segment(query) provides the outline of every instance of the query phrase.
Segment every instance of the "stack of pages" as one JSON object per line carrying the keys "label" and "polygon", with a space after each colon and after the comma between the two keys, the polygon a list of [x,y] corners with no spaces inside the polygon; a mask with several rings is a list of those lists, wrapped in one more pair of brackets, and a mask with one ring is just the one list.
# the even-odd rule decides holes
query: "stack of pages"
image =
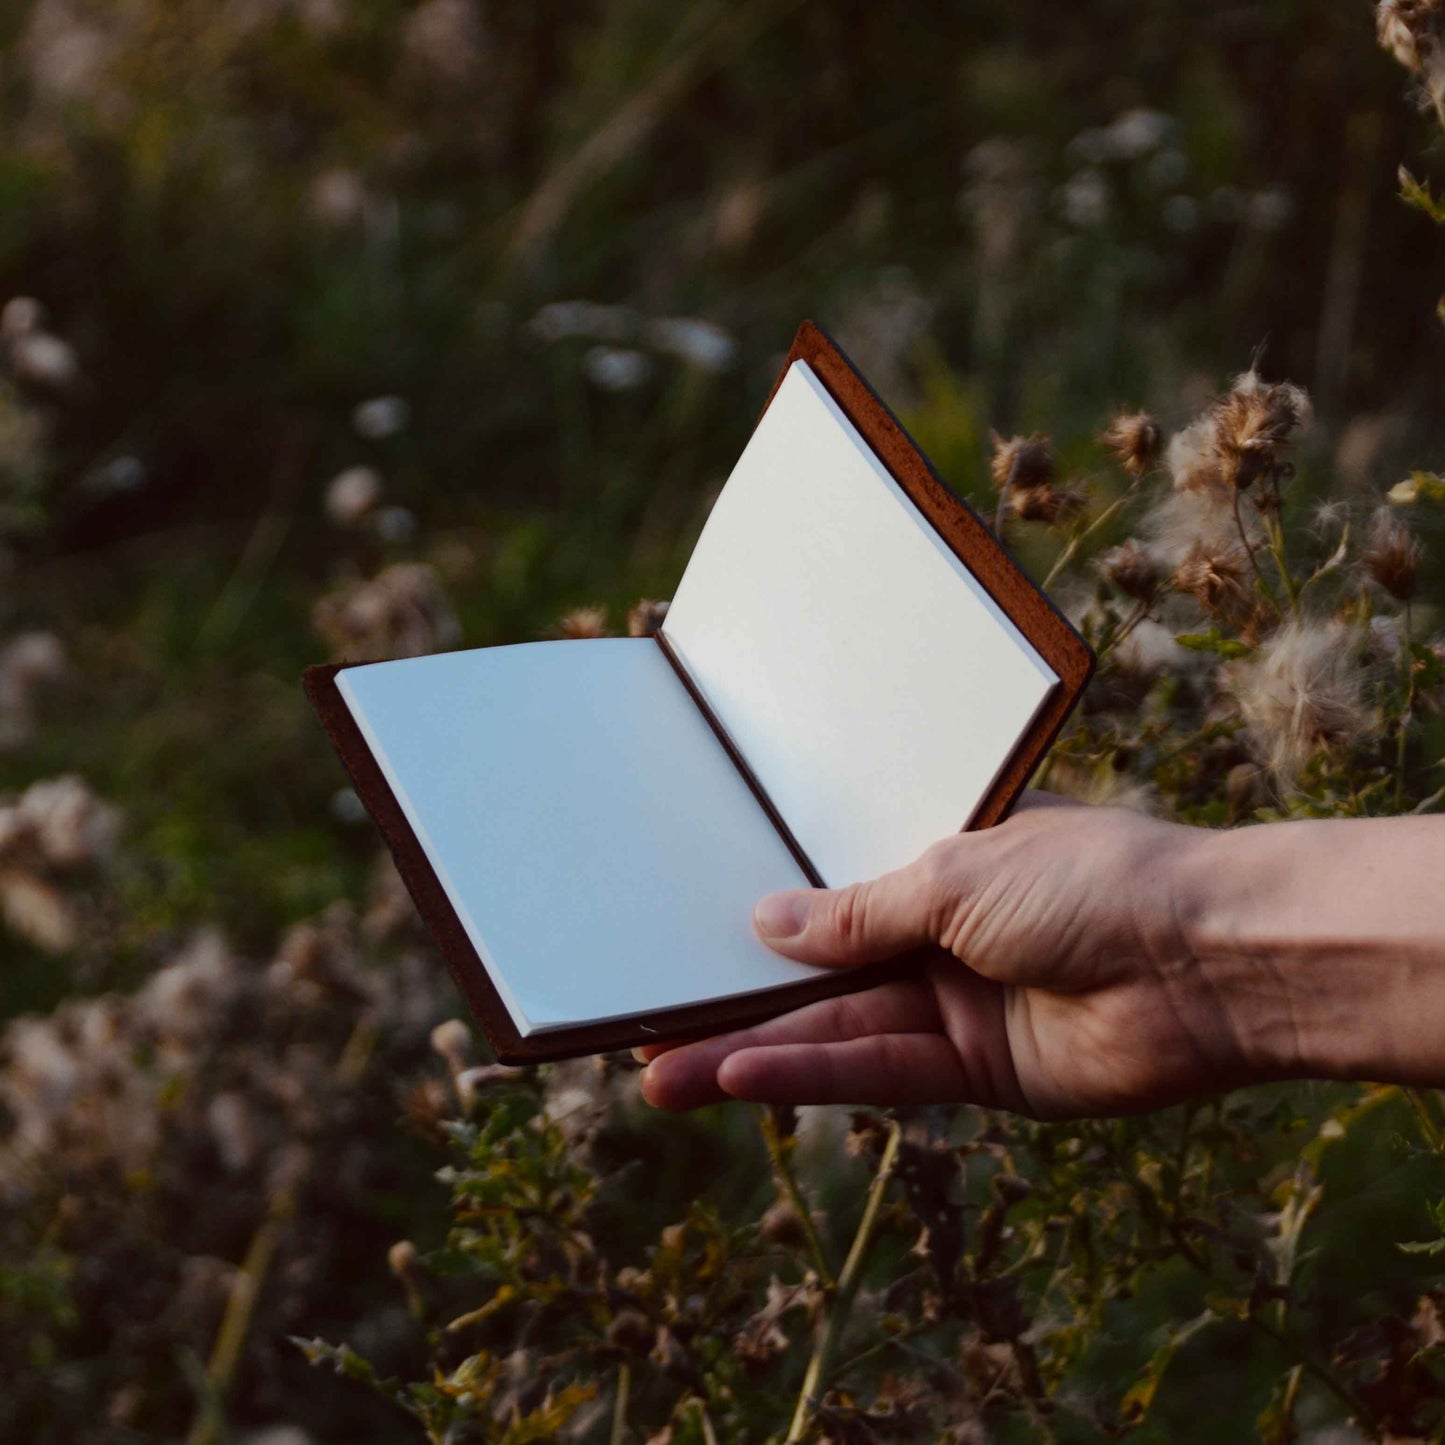
{"label": "stack of pages", "polygon": [[731,1027],[861,983],[863,978],[785,961],[756,939],[749,920],[757,898],[776,889],[849,883],[905,864],[946,833],[995,822],[1013,801],[1089,677],[1090,652],[964,506],[941,486],[901,429],[821,331],[806,325],[763,417],[715,504],[658,637],[545,642],[308,671],[307,688],[499,1059],[521,1063]]}

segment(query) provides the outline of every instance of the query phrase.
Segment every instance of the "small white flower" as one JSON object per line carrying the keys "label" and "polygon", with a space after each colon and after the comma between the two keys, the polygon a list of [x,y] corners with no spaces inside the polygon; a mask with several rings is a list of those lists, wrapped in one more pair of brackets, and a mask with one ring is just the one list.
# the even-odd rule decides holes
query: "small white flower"
{"label": "small white flower", "polygon": [[46,319],[45,309],[42,303],[32,297],[22,295],[11,298],[0,311],[0,342],[10,343],[22,336],[28,335],[42,328]]}
{"label": "small white flower", "polygon": [[1083,229],[1095,228],[1106,220],[1110,209],[1109,187],[1102,173],[1091,168],[1079,172],[1068,180],[1059,192],[1059,201],[1063,215],[1070,224]]}
{"label": "small white flower", "polygon": [[352,414],[353,425],[359,435],[370,440],[381,440],[397,434],[405,428],[410,418],[410,405],[403,397],[392,395],[385,395],[372,398],[357,405]]}
{"label": "small white flower", "polygon": [[586,300],[570,300],[550,303],[541,307],[522,329],[533,339],[545,343],[576,339],[618,343],[632,341],[640,328],[641,318],[631,307],[607,305]]}
{"label": "small white flower", "polygon": [[602,346],[597,346],[588,350],[583,359],[583,370],[588,379],[602,390],[614,393],[623,393],[637,390],[648,382],[654,369],[652,360],[641,351]]}
{"label": "small white flower", "polygon": [[13,343],[12,358],[15,374],[23,381],[55,391],[67,390],[77,379],[79,368],[74,349],[63,339],[45,331],[34,331],[19,336]]}
{"label": "small white flower", "polygon": [[736,359],[737,345],[732,336],[720,325],[703,319],[678,317],[674,318],[659,318],[648,322],[644,329],[644,340],[656,350],[675,357],[708,372],[721,372],[730,368]]}
{"label": "small white flower", "polygon": [[340,526],[353,526],[375,507],[383,492],[383,480],[379,472],[368,466],[357,466],[345,470],[335,476],[326,488],[325,505],[328,516]]}

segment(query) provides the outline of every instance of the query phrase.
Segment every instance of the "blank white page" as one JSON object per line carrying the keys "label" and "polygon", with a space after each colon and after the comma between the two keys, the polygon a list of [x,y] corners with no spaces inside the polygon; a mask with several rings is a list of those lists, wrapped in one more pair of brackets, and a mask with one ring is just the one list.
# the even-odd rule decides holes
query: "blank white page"
{"label": "blank white page", "polygon": [[522,1035],[754,992],[814,977],[818,970],[779,958],[757,940],[750,925],[754,901],[772,889],[806,886],[807,880],[654,640],[610,639],[506,646],[352,667],[337,673],[337,686]]}
{"label": "blank white page", "polygon": [[714,506],[669,610],[664,630],[683,663],[824,880],[834,887],[904,865],[935,840],[967,825],[1058,677],[915,507],[804,361],[796,361],[784,380]]}

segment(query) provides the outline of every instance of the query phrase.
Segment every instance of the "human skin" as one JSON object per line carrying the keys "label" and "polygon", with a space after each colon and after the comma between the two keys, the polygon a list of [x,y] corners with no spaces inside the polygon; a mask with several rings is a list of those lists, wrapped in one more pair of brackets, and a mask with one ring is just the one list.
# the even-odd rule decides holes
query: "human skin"
{"label": "human skin", "polygon": [[900,969],[900,977],[718,1038],[644,1049],[643,1093],[658,1108],[686,1109],[728,1098],[784,1103],[910,1104],[965,1101],[1049,1119],[1142,1112],[1199,1094],[1270,1080],[1303,1076],[1445,1086],[1445,820],[1430,818],[1288,822],[1224,831],[1200,829],[1035,793],[998,827],[947,838],[906,868],[847,888],[774,894],[758,903],[754,921],[761,938],[790,959],[843,968],[925,951],[922,968]]}

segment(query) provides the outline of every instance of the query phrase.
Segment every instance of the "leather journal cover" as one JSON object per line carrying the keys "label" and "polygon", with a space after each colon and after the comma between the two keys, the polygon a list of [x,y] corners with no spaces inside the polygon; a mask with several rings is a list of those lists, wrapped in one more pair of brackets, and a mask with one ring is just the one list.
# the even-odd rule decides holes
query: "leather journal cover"
{"label": "leather journal cover", "polygon": [[[628,1048],[645,1042],[716,1034],[785,1012],[817,1000],[864,987],[909,965],[896,962],[828,973],[766,992],[522,1036],[335,682],[348,663],[311,666],[303,676],[306,693],[351,777],[354,788],[381,831],[422,918],[500,1062],[526,1064]],[[1003,819],[1043,757],[1090,679],[1094,660],[1089,648],[1037,587],[1017,567],[978,516],[943,484],[894,416],[824,332],[809,321],[799,329],[773,395],[795,361],[806,361],[831,397],[927,521],[1059,678],[976,810],[969,827],[986,827]],[[818,873],[664,638],[656,640],[806,876],[818,883]]]}

